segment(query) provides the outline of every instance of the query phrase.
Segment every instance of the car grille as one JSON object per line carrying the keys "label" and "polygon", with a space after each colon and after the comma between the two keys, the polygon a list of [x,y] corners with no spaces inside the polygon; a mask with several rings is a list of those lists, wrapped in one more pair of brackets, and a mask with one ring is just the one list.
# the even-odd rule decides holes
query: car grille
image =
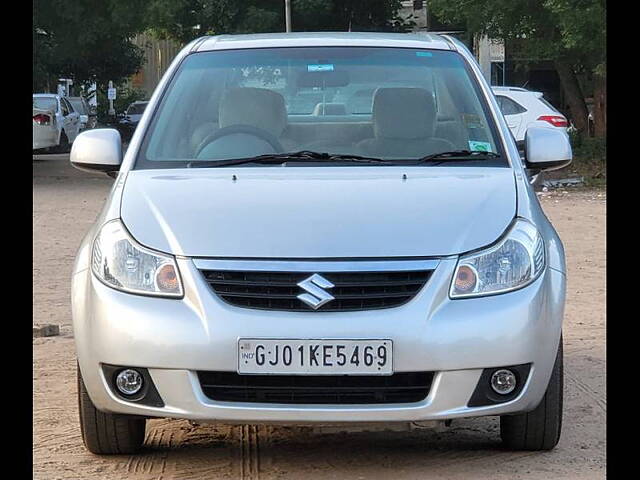
{"label": "car grille", "polygon": [[303,376],[289,375],[240,375],[234,372],[206,372],[200,371],[198,375],[201,387],[205,395],[213,401],[261,403],[302,404],[386,404],[419,402],[428,396],[433,378],[434,372],[396,373],[390,376],[347,376],[307,375]]}
{"label": "car grille", "polygon": [[[353,311],[396,307],[409,301],[418,293],[428,280],[432,272],[431,270],[417,271],[323,272],[321,276],[333,283],[334,287],[326,291],[336,298],[321,306],[316,311]],[[275,272],[251,271],[202,270],[203,275],[216,294],[228,303],[241,307],[257,309],[296,311],[314,311],[311,307],[296,297],[305,292],[298,283],[310,277],[314,272]]]}

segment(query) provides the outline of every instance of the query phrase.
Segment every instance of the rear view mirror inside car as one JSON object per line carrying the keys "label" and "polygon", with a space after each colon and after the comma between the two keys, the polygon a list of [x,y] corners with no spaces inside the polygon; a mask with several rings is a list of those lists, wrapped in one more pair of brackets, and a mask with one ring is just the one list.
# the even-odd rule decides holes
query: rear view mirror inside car
{"label": "rear view mirror inside car", "polygon": [[313,87],[344,87],[350,83],[349,74],[345,71],[338,71],[319,68],[301,72],[300,73],[297,78],[297,83],[298,87],[310,88]]}

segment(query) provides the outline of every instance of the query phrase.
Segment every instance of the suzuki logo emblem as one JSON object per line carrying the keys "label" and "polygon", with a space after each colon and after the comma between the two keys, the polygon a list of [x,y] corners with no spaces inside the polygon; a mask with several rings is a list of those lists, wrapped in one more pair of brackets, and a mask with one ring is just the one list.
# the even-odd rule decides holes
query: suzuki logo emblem
{"label": "suzuki logo emblem", "polygon": [[300,287],[307,292],[297,296],[297,298],[308,305],[315,310],[319,308],[323,305],[335,299],[335,298],[323,289],[329,289],[335,287],[332,283],[323,277],[317,274],[314,274],[296,285]]}

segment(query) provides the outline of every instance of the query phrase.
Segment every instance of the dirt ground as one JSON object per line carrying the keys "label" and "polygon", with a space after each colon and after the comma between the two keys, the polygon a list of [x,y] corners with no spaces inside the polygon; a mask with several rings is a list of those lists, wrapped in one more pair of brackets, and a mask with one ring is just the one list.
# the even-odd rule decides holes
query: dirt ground
{"label": "dirt ground", "polygon": [[71,169],[63,156],[33,161],[33,324],[60,324],[61,336],[33,339],[33,470],[35,479],[131,479],[278,478],[421,479],[600,479],[605,477],[605,429],[606,407],[605,382],[605,225],[606,193],[602,190],[569,190],[540,193],[543,207],[564,241],[568,262],[568,295],[565,322],[565,399],[563,433],[558,447],[550,452],[507,452],[500,445],[498,419],[493,417],[454,421],[450,427],[399,432],[334,432],[309,428],[194,425],[182,420],[155,420],[148,422],[144,452],[135,456],[98,457],[87,452],[82,445],[76,406],[75,355],[70,317],[70,277],[77,246],[104,203],[112,180]]}

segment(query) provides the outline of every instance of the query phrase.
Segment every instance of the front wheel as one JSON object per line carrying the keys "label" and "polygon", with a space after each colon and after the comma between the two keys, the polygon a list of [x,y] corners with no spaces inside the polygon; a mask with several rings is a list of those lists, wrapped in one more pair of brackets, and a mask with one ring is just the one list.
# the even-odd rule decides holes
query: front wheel
{"label": "front wheel", "polygon": [[88,450],[95,454],[130,454],[136,452],[143,444],[145,433],[146,420],[125,415],[119,415],[102,412],[96,409],[86,390],[79,367],[77,367],[77,378],[79,414],[83,443]]}
{"label": "front wheel", "polygon": [[557,444],[561,435],[563,400],[563,349],[561,336],[553,371],[546,392],[540,404],[533,411],[516,415],[505,415],[500,417],[500,431],[502,440],[506,447],[515,450],[552,450]]}

